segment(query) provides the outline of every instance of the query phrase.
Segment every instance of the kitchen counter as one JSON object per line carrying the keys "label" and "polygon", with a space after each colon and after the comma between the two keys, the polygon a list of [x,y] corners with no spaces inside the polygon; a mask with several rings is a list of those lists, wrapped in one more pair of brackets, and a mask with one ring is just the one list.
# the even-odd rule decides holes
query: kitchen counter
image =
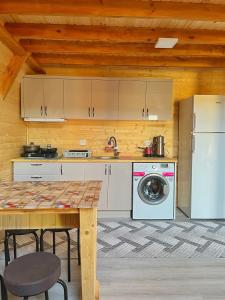
{"label": "kitchen counter", "polygon": [[67,163],[65,162],[71,163],[75,162],[82,163],[88,162],[87,163],[93,162],[100,163],[100,162],[107,163],[111,163],[132,162],[168,162],[175,163],[177,162],[177,158],[159,157],[153,157],[145,158],[147,157],[127,156],[121,156],[117,159],[116,159],[112,157],[111,159],[107,158],[108,159],[99,158],[94,156],[90,158],[63,158],[65,157],[54,159],[49,159],[23,158],[19,158],[11,160],[13,162],[34,162],[41,163],[39,162],[57,163],[55,162],[62,163]]}

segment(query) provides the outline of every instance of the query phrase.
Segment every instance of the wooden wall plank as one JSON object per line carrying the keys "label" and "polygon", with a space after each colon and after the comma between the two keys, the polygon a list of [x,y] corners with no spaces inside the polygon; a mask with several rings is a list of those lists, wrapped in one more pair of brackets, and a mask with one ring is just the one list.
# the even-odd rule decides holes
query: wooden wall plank
{"label": "wooden wall plank", "polygon": [[187,3],[172,2],[129,0],[124,0],[116,1],[106,0],[102,1],[78,0],[75,1],[71,0],[63,1],[65,0],[38,0],[34,1],[26,0],[20,0],[18,6],[18,1],[14,0],[1,0],[0,5],[0,13],[11,14],[49,15],[67,15],[85,16],[124,17],[159,18],[170,18],[196,20],[221,21],[225,21],[225,5],[204,3]]}

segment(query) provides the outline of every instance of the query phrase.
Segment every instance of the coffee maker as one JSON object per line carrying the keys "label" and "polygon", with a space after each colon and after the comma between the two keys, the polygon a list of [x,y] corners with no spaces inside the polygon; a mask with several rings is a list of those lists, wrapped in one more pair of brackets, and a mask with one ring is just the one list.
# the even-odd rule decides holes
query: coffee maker
{"label": "coffee maker", "polygon": [[164,157],[164,137],[160,135],[161,136],[157,136],[153,138],[152,151],[152,156],[159,157]]}

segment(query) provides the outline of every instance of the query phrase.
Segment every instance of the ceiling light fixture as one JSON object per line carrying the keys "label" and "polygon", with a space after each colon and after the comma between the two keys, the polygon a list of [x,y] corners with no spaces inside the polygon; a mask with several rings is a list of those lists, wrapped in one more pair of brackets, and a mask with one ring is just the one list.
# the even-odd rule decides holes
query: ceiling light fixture
{"label": "ceiling light fixture", "polygon": [[178,42],[178,38],[158,38],[158,39],[155,45],[155,48],[173,48],[177,43]]}

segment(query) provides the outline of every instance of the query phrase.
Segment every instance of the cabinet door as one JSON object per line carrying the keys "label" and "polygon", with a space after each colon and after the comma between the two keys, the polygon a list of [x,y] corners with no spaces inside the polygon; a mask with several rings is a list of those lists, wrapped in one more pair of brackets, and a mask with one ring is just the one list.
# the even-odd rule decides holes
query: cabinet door
{"label": "cabinet door", "polygon": [[107,169],[108,165],[103,163],[86,163],[85,168],[85,181],[90,180],[101,180],[102,182],[102,186],[101,190],[99,203],[98,208],[100,210],[107,210],[108,206],[108,199],[107,195],[108,189],[108,178]]}
{"label": "cabinet door", "polygon": [[172,81],[149,81],[147,82],[146,103],[146,116],[148,120],[171,120],[172,118]]}
{"label": "cabinet door", "polygon": [[111,210],[131,210],[132,198],[131,194],[132,192],[132,164],[130,163],[114,163],[109,165],[109,176],[108,199],[108,209]]}
{"label": "cabinet door", "polygon": [[40,118],[44,116],[44,88],[43,79],[33,78],[24,78],[22,84],[22,117],[33,118]]}
{"label": "cabinet door", "polygon": [[92,86],[91,80],[81,79],[67,79],[69,80],[64,80],[64,110],[65,118],[72,119],[86,119],[90,118],[91,114],[91,84]]}
{"label": "cabinet door", "polygon": [[118,118],[118,86],[119,82],[115,80],[93,80],[92,83],[92,107],[91,116],[95,119],[113,120],[117,120]]}
{"label": "cabinet door", "polygon": [[143,120],[145,117],[145,106],[146,86],[146,81],[136,80],[127,80],[129,81],[124,80],[119,82],[119,119],[122,120]]}
{"label": "cabinet door", "polygon": [[85,164],[81,163],[62,163],[61,172],[61,181],[84,181],[84,170]]}
{"label": "cabinet door", "polygon": [[45,118],[64,118],[64,114],[63,95],[63,79],[58,79],[52,78],[54,79],[44,79],[44,102],[45,106],[44,111]]}

